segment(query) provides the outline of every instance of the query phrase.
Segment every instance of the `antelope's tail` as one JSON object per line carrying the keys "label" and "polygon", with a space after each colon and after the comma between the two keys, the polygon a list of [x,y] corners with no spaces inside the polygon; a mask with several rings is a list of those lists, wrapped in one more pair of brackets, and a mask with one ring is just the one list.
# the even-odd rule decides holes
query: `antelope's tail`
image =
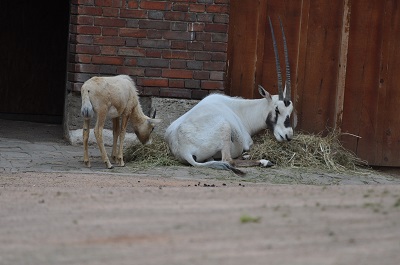
{"label": "antelope's tail", "polygon": [[242,176],[246,173],[232,166],[230,163],[222,161],[211,161],[200,163],[196,161],[195,160],[192,155],[188,154],[185,158],[186,161],[193,166],[206,167],[207,167],[220,170],[227,170],[231,171],[236,174]]}
{"label": "antelope's tail", "polygon": [[84,118],[84,119],[88,119],[92,118],[94,114],[93,107],[90,100],[89,94],[89,90],[85,88],[85,85],[83,85],[81,91],[82,105],[81,109],[81,113]]}

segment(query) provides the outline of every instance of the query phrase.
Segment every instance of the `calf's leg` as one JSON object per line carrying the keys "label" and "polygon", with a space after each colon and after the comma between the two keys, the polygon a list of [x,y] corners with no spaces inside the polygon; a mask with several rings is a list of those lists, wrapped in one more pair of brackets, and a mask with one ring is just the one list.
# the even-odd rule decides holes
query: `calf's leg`
{"label": "calf's leg", "polygon": [[90,130],[90,119],[86,119],[84,120],[83,129],[83,137],[84,155],[84,163],[87,167],[91,167],[88,152],[88,142]]}
{"label": "calf's leg", "polygon": [[117,162],[117,148],[118,140],[120,133],[120,118],[118,117],[112,119],[113,125],[113,142],[112,153],[111,157],[114,163]]}
{"label": "calf's leg", "polygon": [[113,167],[108,158],[108,156],[106,150],[104,146],[103,137],[103,131],[106,115],[107,112],[105,111],[99,111],[98,114],[96,125],[94,131],[96,137],[97,143],[101,153],[102,159],[108,169],[112,169]]}
{"label": "calf's leg", "polygon": [[123,152],[124,140],[126,132],[128,120],[128,117],[124,115],[121,119],[121,128],[119,138],[119,146],[118,155],[116,161],[120,166],[125,166],[123,158]]}

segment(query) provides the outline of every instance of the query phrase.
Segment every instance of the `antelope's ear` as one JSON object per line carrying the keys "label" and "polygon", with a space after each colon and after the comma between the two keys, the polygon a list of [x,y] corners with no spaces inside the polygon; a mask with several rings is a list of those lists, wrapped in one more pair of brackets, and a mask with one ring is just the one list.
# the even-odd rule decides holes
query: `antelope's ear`
{"label": "antelope's ear", "polygon": [[260,85],[258,85],[258,89],[261,96],[268,99],[272,99],[270,94]]}

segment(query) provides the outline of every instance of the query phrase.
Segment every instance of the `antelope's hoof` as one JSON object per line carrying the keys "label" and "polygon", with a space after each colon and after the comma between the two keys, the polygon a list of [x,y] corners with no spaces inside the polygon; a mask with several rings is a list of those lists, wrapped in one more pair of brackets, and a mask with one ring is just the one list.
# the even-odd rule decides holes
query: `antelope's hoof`
{"label": "antelope's hoof", "polygon": [[249,160],[250,159],[250,155],[246,152],[243,152],[242,155],[242,159],[245,160]]}
{"label": "antelope's hoof", "polygon": [[262,159],[260,161],[259,159],[260,166],[263,167],[270,167],[274,165],[271,161]]}
{"label": "antelope's hoof", "polygon": [[90,161],[84,161],[85,166],[89,168],[91,167]]}

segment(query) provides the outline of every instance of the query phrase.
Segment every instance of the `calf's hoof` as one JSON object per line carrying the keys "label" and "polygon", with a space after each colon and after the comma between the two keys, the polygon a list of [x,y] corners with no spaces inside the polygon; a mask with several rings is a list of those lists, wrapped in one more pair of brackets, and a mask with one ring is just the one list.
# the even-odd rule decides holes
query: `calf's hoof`
{"label": "calf's hoof", "polygon": [[85,166],[89,168],[91,167],[90,161],[84,161]]}
{"label": "calf's hoof", "polygon": [[107,169],[112,169],[115,167],[109,162],[105,162]]}
{"label": "calf's hoof", "polygon": [[124,167],[125,165],[124,161],[122,160],[124,159],[118,158],[117,157],[117,161],[116,161],[119,166]]}

